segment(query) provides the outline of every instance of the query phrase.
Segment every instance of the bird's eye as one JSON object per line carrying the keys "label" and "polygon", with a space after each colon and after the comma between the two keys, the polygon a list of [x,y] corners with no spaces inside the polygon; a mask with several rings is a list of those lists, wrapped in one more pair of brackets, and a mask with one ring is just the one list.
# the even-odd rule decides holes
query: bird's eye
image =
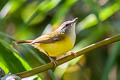
{"label": "bird's eye", "polygon": [[66,26],[69,26],[71,24],[66,24]]}

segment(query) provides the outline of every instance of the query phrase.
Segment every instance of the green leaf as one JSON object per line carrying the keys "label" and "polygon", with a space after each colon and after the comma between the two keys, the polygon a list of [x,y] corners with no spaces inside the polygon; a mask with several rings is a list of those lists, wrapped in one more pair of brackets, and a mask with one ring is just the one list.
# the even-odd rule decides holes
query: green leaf
{"label": "green leaf", "polygon": [[7,73],[9,69],[9,72],[14,73],[23,72],[24,71],[32,69],[30,67],[18,54],[12,49],[11,45],[4,41],[0,39],[0,64],[2,64],[1,68],[4,69],[5,72]]}

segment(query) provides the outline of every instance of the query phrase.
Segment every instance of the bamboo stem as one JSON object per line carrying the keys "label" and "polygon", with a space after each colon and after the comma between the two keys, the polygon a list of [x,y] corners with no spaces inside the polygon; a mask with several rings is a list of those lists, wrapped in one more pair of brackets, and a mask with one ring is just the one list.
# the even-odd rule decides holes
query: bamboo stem
{"label": "bamboo stem", "polygon": [[[114,37],[107,38],[101,41],[90,45],[84,48],[83,48],[77,52],[74,53],[78,54],[76,56],[72,55],[69,55],[62,58],[58,60],[56,60],[57,64],[57,66],[71,60],[77,57],[85,54],[97,48],[110,44],[116,42],[120,40],[120,35],[116,35],[118,36],[112,36]],[[54,64],[53,63],[49,63],[35,68],[34,68],[31,70],[18,73],[15,74],[22,78],[34,75],[47,70],[54,68]]]}

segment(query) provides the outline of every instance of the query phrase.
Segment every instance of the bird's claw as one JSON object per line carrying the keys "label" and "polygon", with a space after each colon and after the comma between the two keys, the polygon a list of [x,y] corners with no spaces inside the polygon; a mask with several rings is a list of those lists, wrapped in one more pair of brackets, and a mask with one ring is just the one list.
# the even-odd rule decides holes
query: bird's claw
{"label": "bird's claw", "polygon": [[50,60],[54,65],[55,68],[57,65],[57,63],[55,59],[51,58],[50,59]]}
{"label": "bird's claw", "polygon": [[75,53],[70,51],[69,53],[70,55],[74,55],[76,58],[77,54]]}

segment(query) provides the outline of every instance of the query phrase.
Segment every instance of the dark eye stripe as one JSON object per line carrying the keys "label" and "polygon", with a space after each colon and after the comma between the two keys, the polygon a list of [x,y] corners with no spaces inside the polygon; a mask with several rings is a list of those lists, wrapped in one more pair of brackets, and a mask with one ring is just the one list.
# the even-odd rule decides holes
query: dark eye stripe
{"label": "dark eye stripe", "polygon": [[71,23],[67,24],[65,25],[67,26],[71,25],[69,24]]}

